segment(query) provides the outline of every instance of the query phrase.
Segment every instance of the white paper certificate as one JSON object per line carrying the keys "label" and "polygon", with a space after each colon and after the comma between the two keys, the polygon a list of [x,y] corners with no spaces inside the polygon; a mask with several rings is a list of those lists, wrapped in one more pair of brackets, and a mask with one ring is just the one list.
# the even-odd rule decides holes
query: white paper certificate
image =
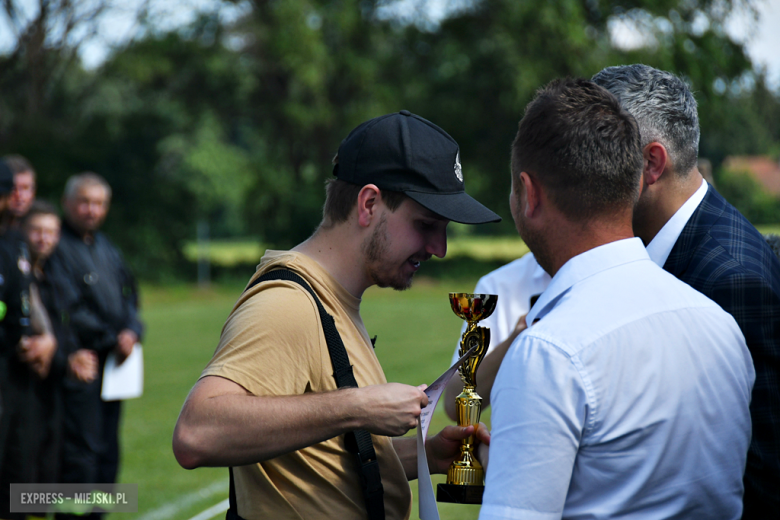
{"label": "white paper certificate", "polygon": [[102,401],[110,401],[130,399],[140,397],[143,392],[143,357],[141,344],[136,343],[130,354],[121,365],[117,366],[116,361],[116,355],[113,351],[108,355],[104,368],[101,395]]}
{"label": "white paper certificate", "polygon": [[417,451],[419,516],[421,520],[440,520],[429,470],[425,448],[425,441],[433,414],[439,399],[449,381],[463,362],[470,356],[477,347],[475,346],[458,359],[449,369],[425,390],[429,400],[428,405],[422,409],[417,426]]}

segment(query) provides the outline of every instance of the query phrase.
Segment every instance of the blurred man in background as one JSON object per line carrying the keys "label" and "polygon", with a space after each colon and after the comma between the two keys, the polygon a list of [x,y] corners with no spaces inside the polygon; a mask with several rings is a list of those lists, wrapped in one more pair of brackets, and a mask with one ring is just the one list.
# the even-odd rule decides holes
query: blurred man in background
{"label": "blurred man in background", "polygon": [[30,265],[26,246],[20,234],[10,228],[13,217],[10,207],[14,179],[13,173],[4,160],[0,160],[0,408],[0,518],[9,519],[24,516],[10,513],[9,483],[30,483],[33,477],[32,468],[29,463],[33,446],[30,440],[30,406],[34,373],[25,359],[30,345]]}
{"label": "blurred man in background", "polygon": [[3,158],[13,173],[14,175],[14,187],[10,201],[10,210],[14,220],[14,225],[17,225],[26,214],[35,200],[36,192],[36,174],[30,162],[25,158],[20,155],[8,155]]}
{"label": "blurred man in background", "polygon": [[88,383],[95,379],[97,372],[97,356],[93,351],[86,349],[75,350],[76,343],[69,325],[69,310],[75,304],[72,300],[75,293],[68,285],[67,277],[58,263],[49,261],[59,242],[61,222],[56,209],[51,205],[42,201],[35,201],[21,220],[21,228],[25,236],[30,254],[34,282],[30,290],[37,293],[44,308],[57,343],[57,349],[48,362],[47,371],[34,383],[31,419],[32,423],[32,433],[37,437],[32,441],[36,446],[36,460],[30,462],[35,468],[34,482],[49,483],[59,482],[61,459],[63,408],[62,398],[63,386],[69,384],[68,378]]}
{"label": "blurred man in background", "polygon": [[[70,315],[70,325],[78,343],[76,353],[85,348],[97,354],[101,372],[109,354],[114,353],[120,363],[129,356],[142,334],[143,327],[138,315],[138,297],[134,279],[119,252],[99,230],[107,215],[111,197],[111,188],[103,178],[93,173],[83,173],[72,177],[67,181],[62,201],[65,217],[59,246],[52,261],[60,262],[75,292]],[[65,388],[65,431],[62,481],[72,483],[115,483],[119,460],[118,430],[121,411],[121,401],[102,402],[101,397],[102,376],[90,381],[71,381]]]}

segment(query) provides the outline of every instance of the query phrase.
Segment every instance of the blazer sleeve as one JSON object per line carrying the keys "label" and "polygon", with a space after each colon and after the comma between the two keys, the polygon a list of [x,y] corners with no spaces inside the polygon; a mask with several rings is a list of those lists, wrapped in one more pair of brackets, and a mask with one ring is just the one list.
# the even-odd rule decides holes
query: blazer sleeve
{"label": "blazer sleeve", "polygon": [[780,298],[766,279],[754,273],[742,272],[718,279],[713,285],[709,296],[734,317],[743,333],[754,362],[756,377],[750,409],[753,423],[753,433],[752,450],[761,458],[761,465],[768,470],[768,474],[780,475],[780,454],[777,441],[780,437],[780,421],[776,415],[780,407],[780,326]]}

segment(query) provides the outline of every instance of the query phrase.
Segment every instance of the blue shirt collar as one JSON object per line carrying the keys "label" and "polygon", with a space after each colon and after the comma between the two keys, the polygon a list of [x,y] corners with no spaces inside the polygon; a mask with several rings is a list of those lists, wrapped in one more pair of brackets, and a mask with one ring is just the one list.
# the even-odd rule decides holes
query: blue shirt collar
{"label": "blue shirt collar", "polygon": [[541,319],[554,308],[563,296],[577,283],[598,273],[614,267],[632,262],[650,259],[644,246],[639,238],[634,237],[605,244],[589,250],[570,259],[562,266],[552,279],[549,286],[539,298],[526,317],[526,322],[531,326],[536,320]]}

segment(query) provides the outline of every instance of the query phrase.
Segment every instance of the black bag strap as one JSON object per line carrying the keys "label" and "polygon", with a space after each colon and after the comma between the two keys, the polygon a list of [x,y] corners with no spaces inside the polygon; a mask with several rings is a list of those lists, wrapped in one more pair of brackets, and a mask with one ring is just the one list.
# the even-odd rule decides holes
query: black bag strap
{"label": "black bag strap", "polygon": [[237,512],[237,504],[234,481],[233,472],[233,468],[229,466],[229,508],[226,514],[226,520],[245,520],[239,516]]}
{"label": "black bag strap", "polygon": [[[334,318],[326,311],[317,295],[304,279],[292,271],[285,269],[279,269],[267,273],[257,278],[248,286],[247,290],[264,281],[275,280],[292,281],[302,286],[313,298],[317,306],[333,369],[333,375],[339,388],[350,387],[358,387],[346,349],[336,327]],[[369,520],[385,520],[385,515],[382,482],[377,458],[370,433],[366,430],[358,429],[345,434],[345,444],[348,451],[355,454]],[[230,507],[225,520],[242,520],[237,513],[232,467],[230,470]]]}

